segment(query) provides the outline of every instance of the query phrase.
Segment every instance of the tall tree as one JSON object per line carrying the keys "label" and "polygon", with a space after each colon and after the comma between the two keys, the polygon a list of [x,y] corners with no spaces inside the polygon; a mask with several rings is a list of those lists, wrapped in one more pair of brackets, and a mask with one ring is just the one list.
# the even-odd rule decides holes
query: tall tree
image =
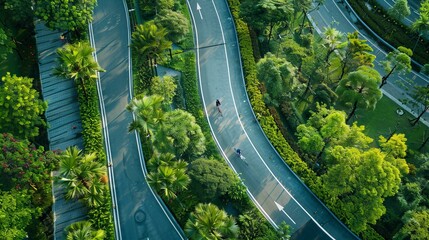
{"label": "tall tree", "polygon": [[84,199],[89,206],[99,206],[101,199],[101,192],[106,190],[106,186],[102,179],[106,174],[106,169],[102,164],[97,162],[95,153],[82,155],[80,150],[76,147],[72,147],[65,150],[60,157],[60,164],[59,175],[56,180],[61,184],[64,185],[66,189],[66,193],[65,197],[68,199]]}
{"label": "tall tree", "polygon": [[368,40],[359,39],[359,33],[356,31],[352,33],[348,33],[347,37],[348,39],[347,47],[345,49],[344,54],[342,57],[341,74],[339,80],[343,79],[343,76],[350,72],[354,71],[358,68],[363,65],[373,67],[373,62],[376,56],[370,53],[374,50],[365,42]]}
{"label": "tall tree", "polygon": [[381,77],[379,73],[374,69],[370,67],[366,66],[361,66],[355,71],[348,74],[347,78],[341,80],[335,92],[338,94],[338,100],[346,106],[350,107],[351,109],[346,120],[348,122],[355,113],[357,108],[374,109],[378,100],[382,97],[382,93],[378,87],[381,81]]}
{"label": "tall tree", "polygon": [[411,125],[414,126],[418,123],[421,118],[426,111],[429,110],[429,84],[428,86],[424,86],[414,85],[414,87],[410,95],[411,99],[402,100],[409,103],[417,109],[418,109],[418,113],[417,117],[411,120],[410,121]]}
{"label": "tall tree", "polygon": [[205,159],[201,158],[194,161],[190,164],[189,174],[192,180],[192,187],[193,191],[203,193],[201,196],[203,199],[208,200],[219,198],[227,194],[233,188],[237,178],[228,166],[224,163],[214,159]]}
{"label": "tall tree", "polygon": [[429,230],[428,226],[429,218],[429,210],[424,209],[422,210],[416,210],[407,212],[404,216],[402,220],[404,224],[400,230],[396,233],[393,239],[398,240],[408,239],[412,240],[429,239]]}
{"label": "tall tree", "polygon": [[35,207],[31,205],[30,195],[24,191],[19,191],[13,190],[9,192],[0,190],[0,239],[25,239],[27,236],[25,229],[31,222],[32,217],[37,217],[37,215],[40,215],[40,209]]}
{"label": "tall tree", "polygon": [[335,146],[329,153],[330,160],[333,164],[328,170],[326,174],[322,176],[322,180],[335,206],[334,208],[342,211],[346,219],[345,220],[354,232],[358,233],[365,230],[368,224],[374,224],[387,211],[383,205],[384,198],[395,195],[399,188],[400,182],[400,172],[395,166],[385,159],[385,154],[378,149],[373,148],[363,151],[353,147],[349,147]]}
{"label": "tall tree", "polygon": [[97,71],[105,71],[98,64],[94,59],[92,55],[93,49],[88,42],[83,41],[72,44],[67,44],[63,47],[57,50],[58,57],[58,66],[54,70],[54,74],[58,75],[65,78],[69,78],[74,80],[79,83],[83,91],[85,97],[88,101],[88,94],[86,90],[85,84],[91,84],[91,82],[87,83],[85,82],[90,81],[95,81],[97,78]]}
{"label": "tall tree", "polygon": [[0,87],[0,132],[8,132],[20,138],[32,138],[39,135],[39,127],[45,126],[45,122],[42,117],[43,114],[47,108],[47,103],[39,99],[39,94],[32,86],[33,79],[25,77],[19,77],[8,73],[1,78]]}
{"label": "tall tree", "polygon": [[42,146],[37,148],[27,140],[22,140],[16,139],[12,134],[4,133],[0,135],[0,146],[2,146],[2,151],[0,151],[0,181],[2,184],[2,189],[9,190],[9,189],[28,190],[34,197],[42,195],[48,197],[51,193],[51,184],[52,179],[49,173],[57,167],[58,161],[53,152],[45,151]]}
{"label": "tall tree", "polygon": [[323,43],[327,48],[328,49],[327,54],[325,58],[325,62],[328,63],[330,55],[336,50],[345,47],[342,40],[343,40],[343,34],[336,29],[331,27],[325,28],[323,36]]}
{"label": "tall tree", "polygon": [[401,21],[403,19],[411,14],[410,8],[408,5],[408,0],[397,0],[392,7],[388,10],[388,14],[394,18]]}
{"label": "tall tree", "polygon": [[212,240],[219,239],[235,239],[238,235],[239,229],[234,220],[233,217],[228,216],[226,212],[218,208],[217,206],[210,203],[206,204],[201,204],[201,203],[196,206],[195,211],[191,213],[189,218],[185,226],[185,233],[192,239],[208,239]]}
{"label": "tall tree", "polygon": [[175,110],[170,112],[167,112],[165,116],[166,120],[162,127],[162,133],[166,136],[165,140],[160,137],[157,139],[156,146],[161,150],[165,149],[165,151],[174,151],[176,154],[176,156],[195,156],[199,156],[205,152],[206,148],[206,140],[200,126],[196,122],[195,117],[190,113],[180,109]]}
{"label": "tall tree", "polygon": [[400,170],[401,174],[405,175],[409,173],[409,168],[405,159],[406,155],[407,149],[405,134],[394,134],[389,138],[387,139],[382,136],[380,136],[379,140],[379,144],[382,151],[386,154],[385,159],[390,162],[396,167]]}
{"label": "tall tree", "polygon": [[429,30],[429,1],[426,0],[421,3],[421,6],[419,10],[419,18],[413,22],[412,26],[412,30],[418,33],[418,37],[413,48],[413,53],[422,35],[428,32]]}
{"label": "tall tree", "polygon": [[189,22],[185,16],[181,13],[170,10],[163,10],[155,17],[154,21],[157,26],[162,28],[167,29],[167,33],[166,38],[171,41],[176,43],[182,41],[189,32]]}
{"label": "tall tree", "polygon": [[153,21],[148,21],[141,25],[137,25],[136,29],[132,34],[132,47],[137,58],[138,64],[143,64],[147,59],[147,63],[151,66],[156,64],[156,59],[161,58],[161,54],[166,50],[171,48],[172,42],[166,39],[168,32],[165,28],[161,27],[157,27]]}
{"label": "tall tree", "polygon": [[380,84],[379,88],[382,88],[387,82],[387,80],[391,74],[395,71],[402,75],[411,71],[411,60],[412,52],[410,49],[400,46],[398,49],[388,53],[386,60],[382,62],[384,69],[386,73],[382,78],[381,84]]}
{"label": "tall tree", "polygon": [[294,66],[284,58],[278,58],[271,53],[267,53],[257,64],[257,79],[265,83],[270,95],[274,99],[279,102],[283,100],[283,99],[288,93],[292,91],[293,84],[296,70]]}
{"label": "tall tree", "polygon": [[241,3],[240,8],[240,16],[255,30],[260,34],[264,33],[264,30],[268,28],[267,34],[268,42],[267,44],[269,44],[274,28],[277,26],[283,25],[283,26],[287,25],[291,18],[294,11],[293,5],[291,0],[246,0]]}
{"label": "tall tree", "polygon": [[75,32],[80,39],[80,31],[84,31],[86,29],[89,22],[92,21],[92,14],[97,2],[96,0],[70,0],[66,1],[62,0],[36,0],[35,10],[36,16],[40,19],[45,22],[48,27],[52,29],[67,30]]}

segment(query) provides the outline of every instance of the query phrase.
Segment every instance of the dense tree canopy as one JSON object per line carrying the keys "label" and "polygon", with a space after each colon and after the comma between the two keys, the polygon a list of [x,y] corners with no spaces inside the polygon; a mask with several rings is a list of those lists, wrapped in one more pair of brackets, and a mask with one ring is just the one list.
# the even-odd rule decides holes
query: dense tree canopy
{"label": "dense tree canopy", "polygon": [[203,193],[202,195],[203,199],[209,200],[227,194],[233,187],[236,182],[237,181],[233,180],[237,178],[231,170],[225,163],[212,159],[198,159],[194,160],[190,166],[189,174],[192,179],[192,188],[196,192]]}
{"label": "dense tree canopy", "polygon": [[429,230],[428,226],[429,220],[429,210],[425,209],[423,210],[411,211],[405,214],[403,218],[404,225],[394,237],[394,239],[402,240],[403,239],[419,240],[422,239],[429,239]]}
{"label": "dense tree canopy", "polygon": [[39,127],[46,125],[42,117],[42,116],[47,107],[47,103],[39,99],[39,94],[33,87],[32,83],[33,79],[25,77],[19,77],[8,73],[2,77],[0,87],[0,132],[9,132],[20,138],[32,138],[39,135]]}
{"label": "dense tree canopy", "polygon": [[391,74],[395,71],[399,74],[403,74],[408,73],[411,71],[411,60],[412,52],[410,49],[403,47],[399,47],[398,49],[388,53],[386,60],[382,62],[384,69],[384,70],[387,74],[386,75],[382,77],[382,81],[380,85],[380,88],[387,83],[387,80]]}
{"label": "dense tree canopy", "polygon": [[20,191],[13,190],[9,192],[7,191],[0,191],[0,239],[25,239],[27,235],[24,229],[28,226],[31,222],[32,217],[40,214],[40,209],[37,208],[31,205],[30,195]]}
{"label": "dense tree canopy", "polygon": [[374,109],[378,100],[382,97],[382,93],[378,87],[381,82],[381,77],[379,73],[374,69],[370,67],[366,66],[361,66],[355,71],[348,74],[347,78],[341,80],[335,92],[338,94],[338,100],[346,106],[350,108],[350,111],[347,118],[347,121],[353,116],[357,108],[362,108],[370,110]]}
{"label": "dense tree canopy", "polygon": [[388,10],[389,15],[390,15],[396,19],[399,20],[401,20],[411,14],[410,8],[408,5],[408,0],[397,0],[393,6]]}
{"label": "dense tree canopy", "polygon": [[166,75],[161,77],[157,76],[152,78],[151,91],[152,95],[158,95],[163,97],[163,103],[169,107],[169,106],[172,102],[172,100],[176,93],[176,87],[177,89],[176,80],[171,76]]}
{"label": "dense tree canopy", "polygon": [[60,0],[37,0],[36,3],[36,8],[35,12],[38,17],[45,22],[48,27],[52,29],[67,30],[74,31],[85,30],[89,22],[92,21],[92,15],[94,7],[96,6],[97,0],[66,0],[68,1]]}
{"label": "dense tree canopy", "polygon": [[166,37],[169,40],[176,43],[181,41],[189,32],[189,27],[190,27],[189,23],[187,19],[182,13],[173,11],[171,10],[163,10],[155,17],[154,21],[157,26],[163,28],[168,29]]}
{"label": "dense tree canopy", "polygon": [[293,84],[296,70],[294,66],[283,58],[279,58],[268,52],[257,64],[257,78],[266,84],[266,87],[270,89],[270,93],[274,99],[280,100],[292,91]]}
{"label": "dense tree canopy", "polygon": [[6,60],[8,54],[12,53],[12,48],[13,50],[14,45],[6,31],[1,27],[0,28],[0,63],[1,63],[5,60]]}
{"label": "dense tree canopy", "polygon": [[358,232],[365,230],[368,223],[373,224],[384,214],[386,210],[383,203],[385,197],[392,196],[398,191],[400,183],[400,172],[395,166],[385,159],[385,154],[378,149],[372,148],[368,150],[364,151],[351,147],[336,146],[329,151],[329,155],[330,161],[334,163],[328,170],[326,174],[322,176],[322,180],[336,206],[342,210],[346,217],[346,221],[353,231]]}

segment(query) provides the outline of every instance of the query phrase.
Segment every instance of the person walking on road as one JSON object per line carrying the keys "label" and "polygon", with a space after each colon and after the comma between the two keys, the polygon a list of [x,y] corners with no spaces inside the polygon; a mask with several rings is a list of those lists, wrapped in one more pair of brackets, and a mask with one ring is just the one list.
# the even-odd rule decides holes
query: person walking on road
{"label": "person walking on road", "polygon": [[245,158],[242,154],[242,153],[241,149],[235,148],[234,149],[235,153],[240,157],[240,159],[244,160]]}
{"label": "person walking on road", "polygon": [[217,100],[216,98],[216,107],[221,116],[223,117],[223,115],[220,107],[221,103],[218,98]]}

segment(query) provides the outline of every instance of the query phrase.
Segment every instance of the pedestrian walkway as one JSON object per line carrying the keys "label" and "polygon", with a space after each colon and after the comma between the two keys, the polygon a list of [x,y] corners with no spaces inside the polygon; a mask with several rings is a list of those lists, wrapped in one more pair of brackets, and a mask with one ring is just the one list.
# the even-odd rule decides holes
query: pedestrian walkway
{"label": "pedestrian walkway", "polygon": [[[82,128],[81,124],[79,107],[77,97],[74,81],[70,79],[66,79],[53,75],[53,69],[56,65],[56,50],[65,44],[65,40],[60,39],[62,32],[49,30],[41,21],[36,21],[36,43],[38,52],[39,68],[42,93],[44,100],[48,102],[48,107],[45,115],[48,126],[47,132],[50,150],[64,150],[70,146],[76,146],[80,149],[83,149],[83,141],[81,135]],[[64,191],[59,185],[53,185],[54,237],[57,240],[65,239],[63,229],[74,222],[82,220],[86,217],[86,212],[84,207],[80,202],[74,201],[64,201]]]}

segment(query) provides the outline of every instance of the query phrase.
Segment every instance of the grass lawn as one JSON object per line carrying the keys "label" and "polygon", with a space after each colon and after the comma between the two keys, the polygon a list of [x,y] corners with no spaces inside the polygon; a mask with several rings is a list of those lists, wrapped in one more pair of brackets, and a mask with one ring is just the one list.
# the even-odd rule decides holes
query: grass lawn
{"label": "grass lawn", "polygon": [[[423,123],[419,123],[412,127],[408,120],[415,118],[405,110],[403,115],[401,116],[396,113],[398,105],[386,96],[382,96],[384,97],[378,102],[375,111],[357,111],[356,115],[353,119],[357,121],[359,125],[365,125],[365,132],[376,141],[380,135],[387,137],[396,129],[397,129],[396,133],[403,133],[406,135],[408,148],[416,151],[421,145],[425,139],[425,135],[429,135],[429,129]],[[429,152],[429,144],[427,144],[420,152]]]}

